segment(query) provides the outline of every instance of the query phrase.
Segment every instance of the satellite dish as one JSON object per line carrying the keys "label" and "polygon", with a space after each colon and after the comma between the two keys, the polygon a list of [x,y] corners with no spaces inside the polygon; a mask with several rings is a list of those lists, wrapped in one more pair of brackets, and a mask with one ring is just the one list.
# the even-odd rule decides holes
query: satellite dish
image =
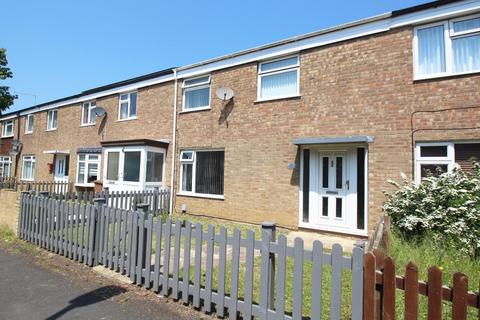
{"label": "satellite dish", "polygon": [[96,116],[101,117],[105,115],[107,114],[105,113],[107,113],[105,109],[101,107],[96,107],[92,109],[92,110]]}
{"label": "satellite dish", "polygon": [[219,99],[225,101],[232,99],[234,97],[234,93],[232,89],[228,87],[221,87],[216,90],[216,94]]}

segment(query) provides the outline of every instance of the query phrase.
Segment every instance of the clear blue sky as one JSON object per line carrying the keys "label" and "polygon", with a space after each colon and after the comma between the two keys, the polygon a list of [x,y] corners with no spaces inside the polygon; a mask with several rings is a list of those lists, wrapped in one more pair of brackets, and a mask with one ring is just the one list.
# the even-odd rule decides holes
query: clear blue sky
{"label": "clear blue sky", "polygon": [[100,1],[85,0],[79,1],[51,0],[39,1],[3,0],[0,24],[0,47],[5,47],[14,78],[6,82],[14,92],[19,92],[18,101],[6,112],[32,106],[35,101],[33,96],[24,95],[20,93],[36,94],[36,102],[40,103],[74,94],[83,90],[171,67],[192,63],[324,28],[386,12],[428,2],[428,0],[374,1],[343,0],[331,1],[306,0],[286,1],[265,0],[153,1]]}

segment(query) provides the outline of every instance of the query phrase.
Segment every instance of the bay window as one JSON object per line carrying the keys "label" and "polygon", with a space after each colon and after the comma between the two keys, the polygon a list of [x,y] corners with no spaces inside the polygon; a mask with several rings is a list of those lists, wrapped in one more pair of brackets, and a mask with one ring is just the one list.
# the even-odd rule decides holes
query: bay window
{"label": "bay window", "polygon": [[94,181],[99,179],[100,155],[96,154],[78,154],[77,171],[77,179],[76,183],[79,185],[88,186],[94,186]]}
{"label": "bay window", "polygon": [[2,124],[2,137],[13,137],[14,133],[14,120],[7,120],[9,121],[4,121]]}
{"label": "bay window", "polygon": [[299,56],[295,56],[291,57],[260,63],[258,70],[258,87],[257,100],[265,100],[290,97],[299,95]]}
{"label": "bay window", "polygon": [[132,92],[130,93],[120,94],[119,103],[119,120],[125,120],[136,119],[137,115],[137,92]]}
{"label": "bay window", "polygon": [[82,121],[81,123],[83,126],[95,124],[96,116],[93,110],[96,106],[96,102],[94,101],[90,101],[92,102],[86,102],[82,104]]}
{"label": "bay window", "polygon": [[197,195],[218,198],[223,198],[224,188],[224,150],[203,150],[201,151],[182,151],[180,158],[181,167],[180,188],[180,194],[193,195]]}
{"label": "bay window", "polygon": [[0,156],[0,177],[10,177],[11,171],[11,158],[8,156]]}
{"label": "bay window", "polygon": [[36,159],[34,155],[25,155],[24,157],[23,155],[22,175],[22,180],[32,181],[34,180],[35,172],[35,165]]}
{"label": "bay window", "polygon": [[146,182],[162,182],[163,180],[163,172],[164,154],[162,153],[148,151],[147,154],[146,180]]}
{"label": "bay window", "polygon": [[415,77],[418,79],[439,76],[460,74],[480,71],[480,15],[471,16],[444,21],[424,26],[416,27],[414,34]]}
{"label": "bay window", "polygon": [[210,109],[210,75],[203,76],[184,80],[183,85],[183,111],[199,110],[206,109]]}

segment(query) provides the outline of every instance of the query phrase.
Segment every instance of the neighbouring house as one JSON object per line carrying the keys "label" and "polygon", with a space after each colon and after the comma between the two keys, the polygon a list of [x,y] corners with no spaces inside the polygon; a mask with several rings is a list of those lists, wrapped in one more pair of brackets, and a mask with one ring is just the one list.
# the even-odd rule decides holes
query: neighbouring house
{"label": "neighbouring house", "polygon": [[[480,157],[480,1],[439,1],[392,12],[191,65],[174,68],[97,88],[2,116],[1,175],[11,175],[16,166],[16,177],[26,180],[72,181],[78,189],[92,188],[97,179],[111,190],[140,190],[157,186],[172,189],[172,206],[175,211],[253,223],[271,219],[284,227],[313,229],[366,237],[379,217],[388,179],[399,179],[402,172],[418,182],[428,171],[452,171],[456,163],[470,171],[470,159]],[[20,152],[13,158],[6,151],[12,139],[20,143]]]}

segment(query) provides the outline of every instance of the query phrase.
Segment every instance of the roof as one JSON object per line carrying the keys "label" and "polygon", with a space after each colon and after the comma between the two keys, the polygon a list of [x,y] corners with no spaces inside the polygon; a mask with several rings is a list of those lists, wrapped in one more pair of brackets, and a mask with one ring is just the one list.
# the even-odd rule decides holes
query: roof
{"label": "roof", "polygon": [[155,147],[168,148],[169,142],[169,141],[165,139],[163,140],[141,139],[125,139],[127,140],[122,140],[102,141],[101,143],[102,147],[129,146],[151,146]]}
{"label": "roof", "polygon": [[480,11],[480,0],[440,0],[393,11],[314,32],[289,38],[284,40],[245,50],[177,68],[171,68],[83,91],[78,94],[40,104],[2,115],[0,119],[13,115],[22,115],[31,110],[41,111],[47,108],[54,108],[88,99],[94,99],[98,97],[113,94],[119,92],[111,89],[126,87],[134,89],[173,80],[174,70],[178,70],[177,77],[182,78],[208,73],[212,71],[269,58],[276,57],[311,48],[387,31],[394,28],[420,23],[424,23],[438,19],[444,19],[454,15],[467,14]]}

